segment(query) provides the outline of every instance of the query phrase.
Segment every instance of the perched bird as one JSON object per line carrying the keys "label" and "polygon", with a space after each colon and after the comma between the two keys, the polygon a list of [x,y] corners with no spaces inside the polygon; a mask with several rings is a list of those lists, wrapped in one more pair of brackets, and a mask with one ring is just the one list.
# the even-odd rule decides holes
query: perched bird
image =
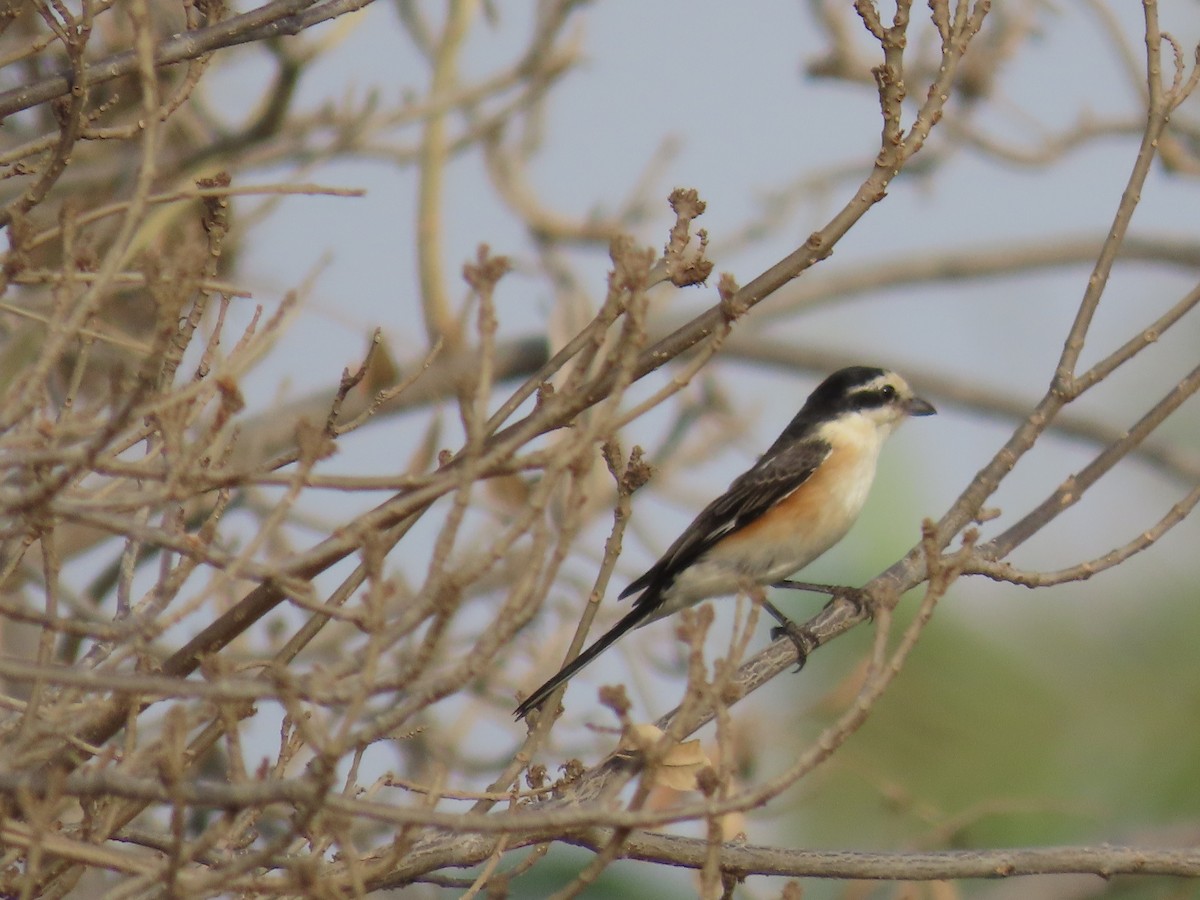
{"label": "perched bird", "polygon": [[[514,714],[520,719],[543,704],[553,691],[576,674],[625,633],[711,597],[732,594],[750,584],[773,585],[808,565],[842,538],[859,516],[875,475],[878,456],[885,439],[907,416],[928,416],[937,412],[928,401],[915,396],[905,380],[895,373],[878,368],[855,366],[836,371],[821,383],[766,453],[697,516],[661,558],[621,593],[621,599],[638,593],[630,612],[518,706]],[[768,605],[768,610],[789,625],[781,614]]]}

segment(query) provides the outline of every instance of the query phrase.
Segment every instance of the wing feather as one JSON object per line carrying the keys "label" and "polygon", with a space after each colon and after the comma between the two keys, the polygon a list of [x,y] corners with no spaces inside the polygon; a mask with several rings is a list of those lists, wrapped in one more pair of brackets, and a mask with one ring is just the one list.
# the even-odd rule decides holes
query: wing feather
{"label": "wing feather", "polygon": [[743,528],[804,483],[830,452],[830,445],[820,440],[805,440],[777,449],[773,447],[749,470],[735,480],[725,492],[706,507],[654,565],[621,592],[621,599],[642,592],[635,602],[635,607],[651,604],[669,587],[675,576],[698,559],[722,538]]}

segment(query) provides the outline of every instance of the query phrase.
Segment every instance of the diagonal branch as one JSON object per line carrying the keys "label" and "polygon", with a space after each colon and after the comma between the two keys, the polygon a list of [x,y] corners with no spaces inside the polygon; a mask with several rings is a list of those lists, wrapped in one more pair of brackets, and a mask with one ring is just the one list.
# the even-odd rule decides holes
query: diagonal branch
{"label": "diagonal branch", "polygon": [[[194,59],[216,50],[277,36],[291,35],[325,21],[361,9],[374,0],[273,0],[258,8],[215,24],[167,39],[156,45],[155,67],[163,67]],[[72,75],[63,73],[0,92],[0,118],[37,106],[72,91]],[[83,85],[93,86],[133,73],[138,67],[137,51],[127,51],[107,57],[83,68],[79,78]]]}

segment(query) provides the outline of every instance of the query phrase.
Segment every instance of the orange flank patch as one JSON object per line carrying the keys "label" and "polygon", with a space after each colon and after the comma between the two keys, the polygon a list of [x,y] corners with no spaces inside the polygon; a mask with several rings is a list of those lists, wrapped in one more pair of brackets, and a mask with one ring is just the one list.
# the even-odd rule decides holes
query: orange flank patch
{"label": "orange flank patch", "polygon": [[842,537],[857,516],[869,487],[869,470],[865,480],[861,471],[866,461],[861,453],[834,451],[808,479],[757,519],[724,538],[711,552],[721,556],[726,551],[738,553],[750,543],[766,545],[792,544],[802,545],[820,534],[821,545],[810,548],[815,556]]}

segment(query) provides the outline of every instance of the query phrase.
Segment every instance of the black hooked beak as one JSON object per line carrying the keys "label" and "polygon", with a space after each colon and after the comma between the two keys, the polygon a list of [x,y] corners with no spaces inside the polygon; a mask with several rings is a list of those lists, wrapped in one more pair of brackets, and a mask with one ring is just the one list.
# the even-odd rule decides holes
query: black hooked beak
{"label": "black hooked beak", "polygon": [[931,403],[919,397],[913,397],[907,401],[905,408],[906,412],[911,416],[927,416],[936,414],[936,409]]}

